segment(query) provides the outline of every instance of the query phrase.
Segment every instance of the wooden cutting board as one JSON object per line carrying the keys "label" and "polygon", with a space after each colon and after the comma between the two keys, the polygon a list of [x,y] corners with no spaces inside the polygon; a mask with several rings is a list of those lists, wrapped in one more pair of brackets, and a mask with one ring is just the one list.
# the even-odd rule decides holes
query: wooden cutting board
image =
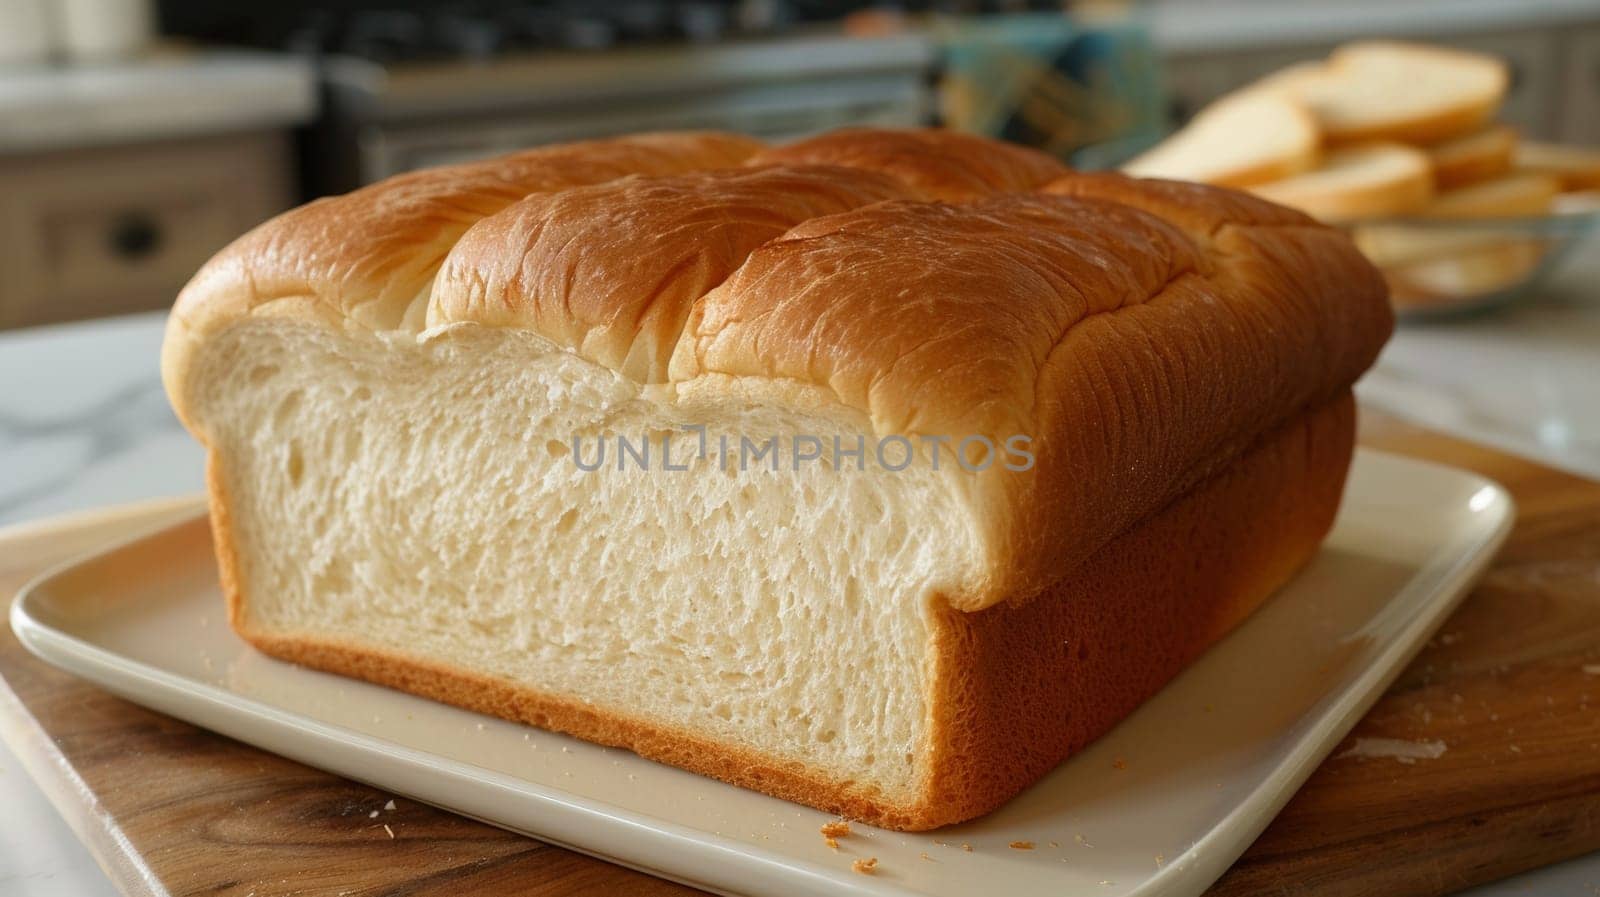
{"label": "wooden cutting board", "polygon": [[[1600,848],[1600,485],[1371,414],[1363,416],[1364,444],[1472,469],[1505,483],[1520,505],[1517,527],[1495,565],[1453,618],[1214,890],[1215,895],[1423,897],[1442,894]],[[133,895],[407,895],[655,895],[699,892],[404,800],[374,819],[390,796],[283,759],[124,702],[32,659],[5,627],[0,630],[0,730],[121,889]],[[8,541],[0,551],[0,594],[12,594],[31,574],[61,555],[92,546],[116,523],[101,518]],[[1341,755],[1360,737],[1445,744],[1441,757],[1413,761]]]}

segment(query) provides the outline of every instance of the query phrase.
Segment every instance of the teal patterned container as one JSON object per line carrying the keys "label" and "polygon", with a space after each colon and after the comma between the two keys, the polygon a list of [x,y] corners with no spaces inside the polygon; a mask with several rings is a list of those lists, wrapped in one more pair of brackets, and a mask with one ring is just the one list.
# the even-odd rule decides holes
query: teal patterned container
{"label": "teal patterned container", "polygon": [[1157,56],[1144,28],[1129,20],[1083,22],[1059,12],[981,17],[942,17],[934,23],[933,33],[940,42],[944,69],[941,81],[941,118],[947,126],[1039,148],[1082,168],[1108,168],[1158,140],[1164,131],[1165,106]]}

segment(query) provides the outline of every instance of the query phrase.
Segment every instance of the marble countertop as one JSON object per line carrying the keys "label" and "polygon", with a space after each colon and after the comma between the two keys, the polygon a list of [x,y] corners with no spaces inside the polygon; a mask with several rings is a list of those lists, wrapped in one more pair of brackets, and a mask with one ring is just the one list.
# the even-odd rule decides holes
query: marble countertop
{"label": "marble countertop", "polygon": [[1361,400],[1428,426],[1499,448],[1592,479],[1600,479],[1600,244],[1587,248],[1587,257],[1533,300],[1492,314],[1452,322],[1400,328],[1375,367],[1357,387]]}
{"label": "marble countertop", "polygon": [[170,51],[126,62],[71,65],[46,65],[8,70],[0,80],[0,153],[16,153],[201,135],[256,128],[287,128],[306,123],[317,113],[316,77],[310,62],[290,55],[240,51]]}
{"label": "marble countertop", "polygon": [[[202,453],[178,424],[165,402],[157,368],[164,315],[154,313],[107,320],[0,333],[0,526],[115,503],[195,492],[202,488]],[[1542,295],[1523,306],[1468,322],[1403,328],[1358,390],[1364,401],[1429,425],[1600,480],[1600,253],[1590,251]],[[0,746],[0,893],[16,897],[109,897],[115,890],[5,746]],[[1469,892],[1472,897],[1509,897],[1514,894],[1589,894],[1600,881],[1600,855],[1593,855]]]}

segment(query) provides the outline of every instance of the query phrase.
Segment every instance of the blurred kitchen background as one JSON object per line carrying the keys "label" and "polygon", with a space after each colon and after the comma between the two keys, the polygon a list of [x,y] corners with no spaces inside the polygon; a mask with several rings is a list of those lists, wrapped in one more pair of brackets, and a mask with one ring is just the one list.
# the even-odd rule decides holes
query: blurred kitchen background
{"label": "blurred kitchen background", "polygon": [[1343,0],[1339,2],[911,2],[880,4],[822,0],[255,0],[0,0],[0,312],[0,329],[164,307],[198,264],[235,236],[284,207],[421,166],[474,158],[541,143],[645,129],[726,128],[779,139],[848,124],[941,124],[1033,144],[1089,168],[1110,166],[1152,143],[1223,92],[1295,61],[1320,57],[1341,41],[1370,34],[1489,50],[1511,63],[1514,84],[1500,117],[1529,136],[1582,144],[1600,144],[1600,3],[1575,0]]}
{"label": "blurred kitchen background", "polygon": [[[1531,140],[1600,147],[1600,0],[1170,0],[1166,2],[850,2],[821,0],[0,0],[0,355],[0,527],[131,501],[191,494],[202,488],[203,453],[167,409],[157,368],[166,308],[195,269],[228,241],[283,208],[416,167],[481,157],[540,143],[653,128],[730,128],[777,140],[848,124],[942,124],[1035,145],[1085,168],[1112,167],[1161,139],[1221,94],[1355,38],[1390,37],[1477,49],[1506,60],[1511,84],[1497,117]],[[1442,272],[1453,285],[1482,286],[1514,300],[1452,320],[1408,320],[1357,390],[1364,406],[1600,480],[1600,261],[1593,209],[1583,216],[1493,226],[1512,229],[1417,241],[1461,256]],[[111,897],[116,889],[0,743],[0,893],[25,897]],[[1590,894],[1600,877],[1600,854],[1474,891],[1472,897]],[[1558,275],[1523,291],[1516,283],[1580,237]]]}

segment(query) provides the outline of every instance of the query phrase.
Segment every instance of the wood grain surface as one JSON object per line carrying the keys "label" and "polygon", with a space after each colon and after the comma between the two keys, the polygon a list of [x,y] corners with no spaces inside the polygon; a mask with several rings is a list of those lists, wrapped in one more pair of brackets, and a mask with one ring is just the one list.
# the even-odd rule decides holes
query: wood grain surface
{"label": "wood grain surface", "polygon": [[[1374,415],[1363,416],[1364,444],[1472,469],[1505,483],[1520,505],[1517,527],[1489,573],[1452,619],[1213,891],[1214,895],[1431,897],[1600,848],[1600,485]],[[0,731],[120,887],[135,895],[338,895],[436,897],[463,895],[661,895],[699,892],[408,801],[373,819],[390,795],[291,762],[127,703],[35,660],[0,628]],[[94,529],[65,528],[0,554],[0,594],[11,595],[26,578],[78,542],[93,545]],[[1442,756],[1410,762],[1341,754],[1360,737],[1445,744]]]}

